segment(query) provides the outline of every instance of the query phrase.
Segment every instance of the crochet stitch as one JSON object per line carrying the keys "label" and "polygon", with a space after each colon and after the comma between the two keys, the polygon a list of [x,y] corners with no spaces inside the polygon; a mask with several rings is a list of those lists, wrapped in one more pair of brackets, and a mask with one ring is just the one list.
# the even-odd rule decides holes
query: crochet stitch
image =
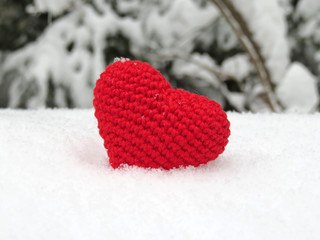
{"label": "crochet stitch", "polygon": [[134,165],[146,168],[160,168],[169,169],[189,165],[198,166],[216,158],[224,151],[230,132],[229,128],[230,124],[226,114],[218,103],[205,97],[190,93],[180,89],[173,89],[163,76],[149,64],[136,61],[122,60],[109,65],[97,81],[94,91],[94,99],[95,115],[98,121],[99,132],[104,141],[104,145],[107,150],[111,167],[116,168],[123,164]]}

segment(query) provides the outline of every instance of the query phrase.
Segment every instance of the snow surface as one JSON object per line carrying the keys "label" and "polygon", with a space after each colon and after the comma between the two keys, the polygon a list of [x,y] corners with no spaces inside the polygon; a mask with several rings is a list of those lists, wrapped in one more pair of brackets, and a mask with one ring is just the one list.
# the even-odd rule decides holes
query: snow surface
{"label": "snow surface", "polygon": [[228,113],[228,117],[231,122],[231,133],[230,142],[224,154],[214,161],[198,168],[177,169],[169,171],[159,170],[148,170],[132,167],[115,170],[108,165],[106,152],[98,132],[93,110],[48,110],[28,111],[0,110],[0,239],[175,239],[319,239],[320,201],[320,150],[318,146],[320,141],[320,114],[308,115],[244,114]]}

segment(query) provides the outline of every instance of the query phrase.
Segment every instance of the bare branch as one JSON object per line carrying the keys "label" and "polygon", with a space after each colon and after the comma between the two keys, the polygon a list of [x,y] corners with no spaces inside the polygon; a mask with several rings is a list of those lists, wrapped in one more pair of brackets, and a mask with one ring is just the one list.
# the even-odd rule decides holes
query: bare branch
{"label": "bare branch", "polygon": [[232,3],[228,0],[211,0],[217,6],[221,13],[225,18],[237,36],[240,43],[249,56],[249,57],[255,68],[266,93],[265,102],[273,112],[278,111],[281,106],[278,103],[274,93],[274,86],[271,80],[270,73],[266,65],[259,46],[255,41],[245,21],[239,12],[235,8]]}

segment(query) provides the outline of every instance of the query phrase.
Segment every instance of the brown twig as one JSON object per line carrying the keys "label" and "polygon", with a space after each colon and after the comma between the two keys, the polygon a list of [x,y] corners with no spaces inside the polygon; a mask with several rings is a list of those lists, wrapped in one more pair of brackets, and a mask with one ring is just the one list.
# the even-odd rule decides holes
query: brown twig
{"label": "brown twig", "polygon": [[250,30],[247,25],[241,14],[240,14],[229,0],[211,0],[217,6],[221,13],[225,18],[237,36],[240,43],[244,49],[247,53],[256,70],[262,85],[264,88],[266,94],[265,103],[269,106],[270,110],[274,112],[279,110],[280,106],[276,99],[274,92],[274,86],[272,83],[270,73],[266,65],[259,46],[255,41]]}

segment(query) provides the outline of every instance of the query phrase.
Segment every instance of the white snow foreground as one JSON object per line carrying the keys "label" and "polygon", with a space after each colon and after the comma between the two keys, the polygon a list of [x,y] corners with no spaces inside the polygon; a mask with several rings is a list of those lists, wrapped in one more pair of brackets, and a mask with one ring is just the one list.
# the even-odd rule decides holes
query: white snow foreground
{"label": "white snow foreground", "polygon": [[48,110],[28,111],[0,110],[0,239],[180,239],[319,239],[320,201],[320,114],[308,115],[297,115],[247,114],[227,113],[231,124],[231,136],[225,152],[218,159],[198,168],[177,169],[169,171],[159,170],[147,170],[135,167],[113,170],[107,162],[107,155],[97,129],[97,124],[92,110]]}

